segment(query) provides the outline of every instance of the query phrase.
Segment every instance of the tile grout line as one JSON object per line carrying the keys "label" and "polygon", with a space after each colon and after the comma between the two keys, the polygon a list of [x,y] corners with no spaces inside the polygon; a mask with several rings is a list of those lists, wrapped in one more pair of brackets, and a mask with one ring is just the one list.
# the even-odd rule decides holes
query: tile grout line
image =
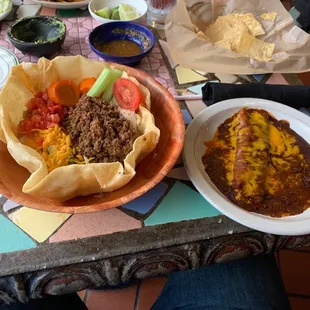
{"label": "tile grout line", "polygon": [[140,310],[138,309],[139,307],[139,301],[141,289],[142,282],[140,279],[137,286],[136,298],[135,299],[134,310]]}
{"label": "tile grout line", "polygon": [[297,248],[295,249],[283,249],[287,251],[294,252],[303,253],[310,254],[310,250],[302,250]]}
{"label": "tile grout line", "polygon": [[281,264],[280,259],[280,251],[278,251],[276,252],[277,258],[278,268],[281,274],[282,274]]}
{"label": "tile grout line", "polygon": [[287,292],[287,294],[290,298],[291,297],[302,299],[310,299],[310,296],[309,295],[305,295],[301,294],[291,293]]}
{"label": "tile grout line", "polygon": [[85,294],[83,301],[86,306],[87,304],[89,291],[87,288]]}

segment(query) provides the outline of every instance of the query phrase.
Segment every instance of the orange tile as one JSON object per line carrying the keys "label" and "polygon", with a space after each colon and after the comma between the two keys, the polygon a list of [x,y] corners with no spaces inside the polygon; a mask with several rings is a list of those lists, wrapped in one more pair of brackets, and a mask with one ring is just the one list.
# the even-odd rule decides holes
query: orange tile
{"label": "orange tile", "polygon": [[56,9],[52,8],[42,7],[41,12],[40,10],[40,15],[43,16],[56,16]]}
{"label": "orange tile", "polygon": [[86,291],[87,290],[82,290],[84,291],[80,291],[77,293],[83,302],[84,302]]}
{"label": "orange tile", "polygon": [[139,305],[138,310],[149,310],[154,303],[158,297],[167,280],[167,278],[163,277],[160,277],[156,278],[146,279],[142,281],[140,290]]}
{"label": "orange tile", "polygon": [[310,85],[310,72],[306,72],[298,74],[298,78],[301,80],[304,85]]}
{"label": "orange tile", "polygon": [[286,290],[288,293],[292,293],[304,295],[310,295],[310,280],[309,282],[310,274],[310,253],[304,252],[290,251],[284,250],[280,252],[280,263],[282,274],[283,279]]}
{"label": "orange tile", "polygon": [[292,310],[305,310],[310,309],[310,297],[309,299],[303,298],[289,297],[290,305],[291,303]]}
{"label": "orange tile", "polygon": [[295,250],[301,251],[310,252],[310,246],[306,247],[300,247]]}
{"label": "orange tile", "polygon": [[275,252],[274,255],[274,257],[279,267],[278,255],[278,252]]}
{"label": "orange tile", "polygon": [[92,290],[88,291],[88,296],[86,305],[89,310],[134,310],[137,288],[136,284],[127,288],[111,290],[102,291],[98,291]]}
{"label": "orange tile", "polygon": [[288,12],[292,7],[291,2],[288,0],[283,0],[285,1],[281,1],[284,6],[287,10]]}

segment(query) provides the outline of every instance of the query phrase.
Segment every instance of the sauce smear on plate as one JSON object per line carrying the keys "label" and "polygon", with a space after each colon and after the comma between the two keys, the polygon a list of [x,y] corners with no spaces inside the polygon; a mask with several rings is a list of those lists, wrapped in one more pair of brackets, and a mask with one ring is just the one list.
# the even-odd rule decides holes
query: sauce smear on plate
{"label": "sauce smear on plate", "polygon": [[138,55],[142,53],[140,46],[136,43],[132,41],[119,39],[120,40],[116,40],[104,43],[94,43],[95,48],[101,52],[112,56],[129,57]]}

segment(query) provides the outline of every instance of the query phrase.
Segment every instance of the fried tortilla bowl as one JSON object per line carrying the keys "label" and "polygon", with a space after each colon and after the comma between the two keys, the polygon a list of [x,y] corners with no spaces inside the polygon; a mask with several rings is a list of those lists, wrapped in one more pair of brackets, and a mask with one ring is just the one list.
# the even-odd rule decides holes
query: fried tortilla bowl
{"label": "fried tortilla bowl", "polygon": [[[145,193],[161,181],[173,166],[181,152],[184,139],[184,120],[178,104],[166,89],[149,76],[138,70],[120,65],[91,61],[79,56],[58,57],[51,61],[40,59],[38,65],[28,64],[23,64],[13,70],[7,84],[0,95],[0,114],[3,118],[0,122],[2,129],[0,133],[0,165],[0,193],[9,199],[26,206],[42,210],[71,213],[83,213],[97,211],[119,206],[136,198]],[[40,155],[34,150],[19,143],[15,136],[6,134],[11,130],[7,130],[8,120],[17,123],[22,117],[22,110],[15,114],[16,106],[22,106],[38,91],[44,90],[52,80],[63,79],[70,79],[78,83],[81,79],[93,76],[98,76],[103,69],[107,65],[127,72],[128,76],[136,79],[141,84],[141,89],[147,89],[151,96],[151,110],[146,112],[147,117],[142,116],[143,134],[134,142],[133,151],[124,159],[125,167],[119,163],[97,163],[85,165],[73,165],[60,167],[47,174],[40,168],[33,169],[33,159],[28,156],[33,156],[40,160]],[[10,111],[10,105],[2,103],[7,100],[7,95],[11,102],[15,102]],[[5,113],[1,108],[2,104],[6,107]],[[15,148],[19,144],[21,154]],[[29,148],[27,152],[23,152],[23,147]],[[93,194],[88,195],[89,189]],[[67,200],[66,197],[75,197]],[[31,175],[29,171],[36,172]]]}
{"label": "fried tortilla bowl", "polygon": [[[200,113],[191,123],[187,130],[183,153],[184,157],[184,162],[190,178],[201,195],[221,212],[235,221],[256,230],[279,235],[298,235],[310,233],[310,208],[299,214],[290,216],[274,217],[280,215],[277,213],[269,213],[274,216],[264,215],[243,207],[239,206],[226,196],[219,188],[219,184],[214,183],[206,172],[202,158],[206,153],[206,147],[204,143],[213,139],[215,133],[221,124],[243,108],[254,109],[261,109],[266,111],[278,120],[284,120],[290,123],[290,128],[294,131],[309,144],[310,142],[310,132],[309,117],[301,112],[279,103],[266,100],[249,98],[241,98],[223,101],[213,105]],[[245,176],[247,172],[245,165],[241,176]],[[309,187],[306,186],[305,192],[309,193]],[[239,177],[240,175],[235,175],[235,178]],[[259,165],[259,161],[255,162]]]}

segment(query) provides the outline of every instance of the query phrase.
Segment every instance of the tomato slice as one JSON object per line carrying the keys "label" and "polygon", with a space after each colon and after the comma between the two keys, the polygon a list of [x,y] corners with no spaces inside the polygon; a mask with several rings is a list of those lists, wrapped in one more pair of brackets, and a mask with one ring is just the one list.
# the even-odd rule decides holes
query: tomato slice
{"label": "tomato slice", "polygon": [[121,108],[134,111],[137,109],[141,102],[141,93],[138,87],[135,83],[128,79],[123,78],[119,78],[114,84],[113,89],[113,93],[115,97],[117,102]]}

